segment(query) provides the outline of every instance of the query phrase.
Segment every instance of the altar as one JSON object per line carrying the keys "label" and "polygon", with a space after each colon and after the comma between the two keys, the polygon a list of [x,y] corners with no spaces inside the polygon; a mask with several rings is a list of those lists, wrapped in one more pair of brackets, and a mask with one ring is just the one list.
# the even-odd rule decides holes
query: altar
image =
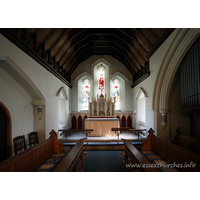
{"label": "altar", "polygon": [[109,136],[118,136],[116,132],[115,134],[115,131],[111,131],[111,128],[119,128],[119,119],[117,118],[86,118],[85,121],[85,129],[91,129],[95,130],[89,133],[88,132],[88,136],[97,136],[101,137],[102,136],[106,137]]}

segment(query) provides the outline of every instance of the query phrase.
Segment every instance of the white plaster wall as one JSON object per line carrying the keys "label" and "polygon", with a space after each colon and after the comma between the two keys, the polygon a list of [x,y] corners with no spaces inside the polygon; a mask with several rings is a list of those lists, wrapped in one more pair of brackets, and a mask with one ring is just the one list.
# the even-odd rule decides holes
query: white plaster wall
{"label": "white plaster wall", "polygon": [[[19,135],[23,135],[27,138],[28,133],[34,131],[34,109],[32,104],[32,98],[28,92],[11,76],[3,69],[2,69],[0,65],[0,101],[6,106],[10,113],[12,122],[12,138],[13,138]],[[12,153],[14,153],[14,149],[12,149]],[[27,139],[27,143],[28,145],[28,141]]]}
{"label": "white plaster wall", "polygon": [[[9,56],[31,80],[36,86],[42,94],[46,100],[46,111],[45,116],[46,120],[45,125],[45,129],[46,138],[50,137],[49,136],[49,132],[53,129],[57,131],[59,127],[58,110],[58,99],[56,96],[56,94],[59,89],[59,88],[64,87],[65,90],[68,96],[69,92],[69,87],[68,87],[62,82],[52,74],[46,70],[35,61],[17,47],[4,37],[5,36],[0,35],[0,58],[3,56]],[[17,121],[14,123],[21,123],[21,119],[18,117],[19,118],[14,118],[12,119]],[[13,133],[15,132],[16,135],[20,135],[22,133],[17,130],[13,129]],[[15,101],[15,96],[11,96],[12,100],[13,98],[13,104]],[[69,108],[69,101],[67,101],[67,108]],[[69,109],[66,114],[69,115]],[[69,125],[69,121],[65,122]],[[11,113],[11,117],[13,114],[15,113]],[[69,120],[69,116],[68,118],[67,116],[67,120]],[[7,101],[7,99],[3,100]],[[6,105],[4,101],[3,103]],[[23,108],[26,109],[26,107]],[[13,112],[15,112],[14,109]]]}
{"label": "white plaster wall", "polygon": [[137,103],[135,98],[138,91],[141,86],[146,92],[148,97],[146,99],[146,129],[148,130],[152,127],[155,131],[155,135],[160,134],[157,136],[161,137],[163,133],[163,131],[167,131],[167,134],[169,134],[169,129],[165,130],[162,129],[161,121],[161,117],[160,112],[156,110],[154,111],[152,106],[153,104],[153,100],[154,88],[156,84],[156,79],[159,74],[160,67],[167,52],[175,36],[176,29],[170,36],[158,49],[151,57],[149,60],[150,72],[151,72],[149,77],[135,87],[133,89],[133,113],[135,109],[137,112]]}

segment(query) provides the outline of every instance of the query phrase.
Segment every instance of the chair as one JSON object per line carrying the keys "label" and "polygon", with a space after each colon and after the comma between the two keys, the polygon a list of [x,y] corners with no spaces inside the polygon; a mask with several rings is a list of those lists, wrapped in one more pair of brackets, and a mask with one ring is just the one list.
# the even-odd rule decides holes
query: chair
{"label": "chair", "polygon": [[14,145],[15,155],[17,155],[18,151],[23,150],[23,149],[26,150],[26,146],[25,137],[23,134],[22,136],[18,136],[14,138],[13,139]]}
{"label": "chair", "polygon": [[37,132],[32,132],[28,134],[29,144],[30,147],[35,144],[38,144],[38,137]]}

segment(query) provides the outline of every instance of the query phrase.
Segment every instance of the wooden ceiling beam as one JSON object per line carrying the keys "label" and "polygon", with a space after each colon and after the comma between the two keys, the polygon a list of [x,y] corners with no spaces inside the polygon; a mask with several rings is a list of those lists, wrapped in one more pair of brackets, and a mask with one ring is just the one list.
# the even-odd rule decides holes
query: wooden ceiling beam
{"label": "wooden ceiling beam", "polygon": [[[130,53],[133,58],[140,67],[138,67],[138,66],[134,64],[137,69],[140,70],[141,65],[142,64],[138,62],[129,50],[126,49],[120,45],[118,45],[120,44],[116,42],[112,42],[114,43],[125,51]],[[128,55],[127,56],[130,58]]]}
{"label": "wooden ceiling beam", "polygon": [[84,31],[85,31],[85,29],[76,34],[71,37],[67,38],[67,39],[63,44],[55,55],[55,57],[60,53],[63,48],[67,43],[68,42],[75,37],[79,35]]}
{"label": "wooden ceiling beam", "polygon": [[149,29],[152,34],[156,39],[157,40],[159,40],[160,39],[156,33],[155,34],[154,30],[151,29],[153,28],[149,28]]}
{"label": "wooden ceiling beam", "polygon": [[[138,51],[135,47],[128,42],[124,40],[124,39],[117,35],[114,36],[116,37],[122,41],[122,42],[131,47],[135,50],[141,59],[145,62],[146,61],[143,57]],[[133,54],[132,55],[135,57]],[[139,61],[138,60],[138,62],[139,62]]]}
{"label": "wooden ceiling beam", "polygon": [[[53,45],[52,43],[52,46],[51,46],[49,51],[52,51],[55,46],[56,46],[61,39],[66,33],[66,32],[70,30],[71,29],[64,29],[62,33],[60,35],[55,41]],[[45,59],[48,54],[47,52],[45,55]]]}
{"label": "wooden ceiling beam", "polygon": [[41,28],[37,28],[37,29],[31,36],[27,42],[27,45],[31,45],[29,44],[33,41],[34,35],[36,35],[40,32]]}
{"label": "wooden ceiling beam", "polygon": [[[78,53],[77,49],[76,51],[72,51],[74,52],[70,55],[72,56],[69,56],[65,62],[63,63],[63,67],[71,57],[72,59],[74,55],[75,58],[75,56],[79,56],[80,54],[77,55],[77,51]],[[84,50],[81,51],[81,55],[82,54],[86,51],[91,48],[90,46],[88,47]],[[70,65],[68,65],[65,69],[69,68]],[[83,45],[85,46],[82,46],[83,49],[86,45]],[[80,49],[79,48],[79,50],[80,50]],[[76,58],[76,60],[77,60],[77,59]]]}
{"label": "wooden ceiling beam", "polygon": [[139,41],[133,36],[128,33],[127,33],[121,29],[117,28],[119,29],[116,29],[125,35],[129,38],[135,41],[141,48],[145,53],[146,55],[147,53],[147,52]]}
{"label": "wooden ceiling beam", "polygon": [[140,30],[136,28],[133,29],[140,34],[144,41],[148,44],[151,49],[152,47],[152,45],[150,43]]}
{"label": "wooden ceiling beam", "polygon": [[151,50],[146,56],[146,58],[150,58],[153,54],[162,44],[167,38],[168,36],[169,38],[169,35],[176,29],[172,28],[168,30],[167,30],[158,41],[156,45],[154,45],[154,46]]}
{"label": "wooden ceiling beam", "polygon": [[21,35],[21,37],[22,41],[26,42],[26,28],[22,28]]}
{"label": "wooden ceiling beam", "polygon": [[48,35],[39,47],[38,46],[37,52],[41,51],[39,50],[43,47],[43,43],[45,46],[46,43],[54,33],[56,30],[54,27],[53,29]]}

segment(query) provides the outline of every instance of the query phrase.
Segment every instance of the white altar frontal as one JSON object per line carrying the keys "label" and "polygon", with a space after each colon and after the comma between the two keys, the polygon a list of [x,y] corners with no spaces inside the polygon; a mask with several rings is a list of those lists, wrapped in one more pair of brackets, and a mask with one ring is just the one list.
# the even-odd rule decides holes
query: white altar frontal
{"label": "white altar frontal", "polygon": [[105,118],[101,117],[103,118],[89,118],[85,119],[85,129],[91,129],[95,130],[91,132],[86,136],[99,136],[97,137],[117,136],[117,132],[116,134],[115,131],[111,131],[112,128],[119,128],[119,119],[117,118]]}

